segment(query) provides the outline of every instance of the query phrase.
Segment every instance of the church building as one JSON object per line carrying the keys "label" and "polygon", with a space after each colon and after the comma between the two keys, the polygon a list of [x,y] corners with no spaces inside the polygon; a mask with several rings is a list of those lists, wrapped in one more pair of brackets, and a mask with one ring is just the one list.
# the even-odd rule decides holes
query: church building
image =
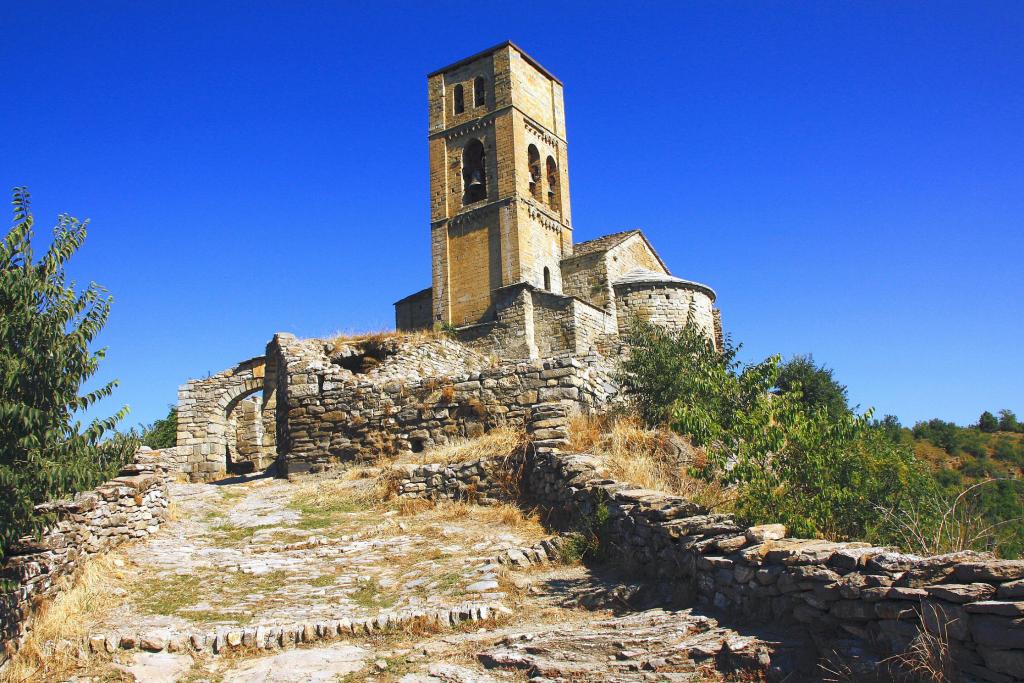
{"label": "church building", "polygon": [[666,325],[683,325],[690,317],[721,347],[721,323],[712,288],[673,276],[641,231],[629,230],[574,244],[562,82],[512,42],[505,42],[428,75],[432,285],[395,303],[398,330],[449,328],[463,341],[510,358],[543,358],[565,353],[611,353],[633,316]]}

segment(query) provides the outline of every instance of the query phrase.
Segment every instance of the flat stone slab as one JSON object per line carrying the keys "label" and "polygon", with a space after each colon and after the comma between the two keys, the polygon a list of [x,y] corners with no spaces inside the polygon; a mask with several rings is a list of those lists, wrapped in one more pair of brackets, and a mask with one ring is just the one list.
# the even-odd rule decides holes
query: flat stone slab
{"label": "flat stone slab", "polygon": [[193,666],[193,658],[186,654],[176,654],[164,652],[154,653],[142,652],[133,655],[131,664],[123,665],[117,667],[132,676],[141,683],[174,683],[180,680]]}
{"label": "flat stone slab", "polygon": [[246,661],[231,669],[224,672],[223,683],[331,683],[346,675],[360,671],[366,666],[366,660],[372,653],[364,648],[342,643],[314,649],[290,650],[274,655]]}

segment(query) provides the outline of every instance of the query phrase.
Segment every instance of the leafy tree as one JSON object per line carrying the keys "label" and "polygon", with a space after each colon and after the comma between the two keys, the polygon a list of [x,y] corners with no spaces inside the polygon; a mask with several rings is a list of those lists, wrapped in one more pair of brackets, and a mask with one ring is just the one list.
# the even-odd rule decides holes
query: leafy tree
{"label": "leafy tree", "polygon": [[978,429],[983,432],[990,433],[997,431],[999,428],[999,422],[992,413],[988,411],[984,411],[979,418],[978,425]]}
{"label": "leafy tree", "polygon": [[873,425],[887,435],[890,440],[894,443],[902,443],[904,430],[897,416],[891,415],[885,415],[881,421],[875,421]]}
{"label": "leafy tree", "polygon": [[177,419],[177,407],[170,406],[166,417],[155,421],[152,425],[145,427],[143,431],[142,442],[147,446],[154,449],[168,448],[176,445]]}
{"label": "leafy tree", "polygon": [[801,393],[800,400],[810,410],[822,408],[835,417],[850,413],[847,395],[847,387],[835,380],[832,369],[817,365],[811,354],[795,356],[781,366],[775,388],[781,393]]}
{"label": "leafy tree", "polygon": [[131,445],[127,439],[101,440],[128,413],[125,406],[111,416],[82,425],[77,415],[114,391],[116,380],[80,395],[82,384],[94,375],[105,350],[90,351],[90,346],[108,318],[112,298],[94,282],[80,292],[66,277],[65,265],[86,239],[86,224],[66,215],[59,216],[52,243],[37,262],[32,249],[33,225],[28,192],[22,187],[13,191],[14,220],[12,227],[0,244],[0,557],[15,540],[28,533],[39,533],[54,520],[50,514],[35,510],[37,505],[95,485],[118,471]]}
{"label": "leafy tree", "polygon": [[963,430],[954,423],[935,418],[926,422],[917,422],[913,429],[913,436],[918,439],[926,439],[936,446],[951,454],[958,454],[961,450],[961,434]]}
{"label": "leafy tree", "polygon": [[1011,432],[1017,432],[1024,431],[1024,427],[1018,421],[1014,412],[1008,409],[1004,409],[999,411],[998,429],[1002,431]]}
{"label": "leafy tree", "polygon": [[918,494],[930,481],[907,448],[892,441],[885,431],[871,426],[869,413],[858,417],[848,410],[832,412],[824,405],[809,406],[795,381],[791,391],[777,390],[781,370],[778,355],[745,367],[735,360],[736,348],[730,344],[719,354],[694,324],[673,331],[637,321],[629,334],[630,354],[623,364],[623,384],[643,418],[654,424],[666,422],[707,451],[707,462],[696,474],[708,480],[716,480],[735,491],[735,512],[746,522],[784,522],[795,534],[845,538],[863,538],[879,523],[881,514],[872,501],[892,501]]}

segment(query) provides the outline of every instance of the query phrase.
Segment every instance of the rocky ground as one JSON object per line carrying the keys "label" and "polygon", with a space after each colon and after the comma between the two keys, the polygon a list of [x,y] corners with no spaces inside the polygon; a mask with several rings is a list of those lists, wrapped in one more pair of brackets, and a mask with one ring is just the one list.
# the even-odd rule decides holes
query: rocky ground
{"label": "rocky ground", "polygon": [[[790,640],[786,647],[770,632],[739,632],[720,625],[712,615],[668,608],[670,595],[664,588],[626,584],[577,562],[508,562],[508,556],[549,536],[535,519],[509,506],[482,507],[453,503],[431,505],[422,501],[382,502],[379,481],[370,470],[331,480],[244,479],[221,485],[174,484],[172,520],[152,539],[117,556],[105,581],[103,606],[79,617],[94,643],[110,643],[127,634],[168,644],[159,652],[100,647],[76,664],[75,680],[200,681],[402,681],[406,683],[492,681],[708,681],[776,679],[797,664],[801,649]],[[191,633],[249,633],[296,623],[383,623],[314,642],[263,649],[241,646],[216,650],[209,643],[198,651],[188,645]],[[454,626],[421,621],[388,625],[379,615],[453,610],[468,602],[491,604],[493,609]]]}

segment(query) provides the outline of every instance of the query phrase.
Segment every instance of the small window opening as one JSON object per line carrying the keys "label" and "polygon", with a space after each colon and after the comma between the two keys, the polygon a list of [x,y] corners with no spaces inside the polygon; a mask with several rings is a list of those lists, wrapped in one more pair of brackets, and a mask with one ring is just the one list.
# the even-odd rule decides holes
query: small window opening
{"label": "small window opening", "polygon": [[464,183],[464,194],[463,201],[464,205],[485,199],[487,195],[487,182],[485,164],[485,153],[483,143],[479,140],[473,140],[463,149],[463,160],[462,171]]}
{"label": "small window opening", "polygon": [[486,97],[486,80],[481,76],[474,80],[474,107],[480,107],[485,105]]}
{"label": "small window opening", "polygon": [[536,146],[531,144],[528,148],[528,164],[530,177],[529,188],[531,194],[535,199],[540,200],[541,190],[541,165],[539,152]]}
{"label": "small window opening", "polygon": [[553,210],[560,211],[559,175],[557,165],[553,157],[549,156],[546,161],[548,186],[548,204]]}
{"label": "small window opening", "polygon": [[454,114],[460,114],[465,111],[464,94],[463,85],[459,84],[454,87]]}
{"label": "small window opening", "polygon": [[551,278],[550,271],[548,267],[544,267],[543,272],[544,289],[550,291],[551,291]]}
{"label": "small window opening", "polygon": [[424,451],[424,439],[420,438],[415,438],[410,440],[410,448],[413,453],[420,453]]}

